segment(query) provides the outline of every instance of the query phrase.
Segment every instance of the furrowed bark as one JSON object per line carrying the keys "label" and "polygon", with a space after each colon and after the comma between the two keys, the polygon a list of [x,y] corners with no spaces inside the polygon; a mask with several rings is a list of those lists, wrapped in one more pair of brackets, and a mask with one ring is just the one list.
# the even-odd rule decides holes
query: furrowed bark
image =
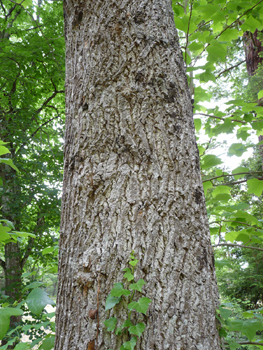
{"label": "furrowed bark", "polygon": [[[102,321],[113,315],[121,321],[128,317],[121,306],[105,312],[105,301],[114,283],[122,281],[123,269],[128,266],[130,252],[134,250],[139,262],[135,279],[143,278],[147,282],[142,294],[152,299],[147,315],[136,319],[146,323],[146,329],[137,342],[135,349],[217,350],[221,348],[215,321],[215,312],[218,302],[218,294],[214,270],[213,257],[199,165],[199,156],[195,139],[192,109],[183,60],[174,23],[172,8],[168,0],[146,0],[73,1],[65,0],[64,5],[66,41],[66,121],[64,179],[59,267],[59,280],[56,323],[57,331],[55,350],[117,349],[129,338],[107,333]],[[99,304],[99,334],[97,342],[97,321],[88,317],[90,310],[96,309],[100,278]],[[133,313],[133,321],[138,317]]]}

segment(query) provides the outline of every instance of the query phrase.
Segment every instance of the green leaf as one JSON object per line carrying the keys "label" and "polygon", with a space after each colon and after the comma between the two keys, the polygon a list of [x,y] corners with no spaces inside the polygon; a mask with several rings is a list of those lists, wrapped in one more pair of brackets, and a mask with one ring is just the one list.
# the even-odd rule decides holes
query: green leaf
{"label": "green leaf", "polygon": [[125,349],[129,350],[133,350],[136,344],[137,339],[134,337],[132,337],[130,341],[126,342],[121,346],[120,350],[125,350]]}
{"label": "green leaf", "polygon": [[247,150],[247,147],[241,143],[234,143],[229,147],[228,154],[230,156],[235,155],[239,157],[243,155],[242,154]]}
{"label": "green leaf", "polygon": [[194,121],[194,123],[196,131],[197,132],[201,129],[202,125],[201,119],[197,118],[195,118]]}
{"label": "green leaf", "polygon": [[128,304],[128,308],[129,310],[133,310],[133,309],[141,313],[146,314],[147,311],[150,303],[151,303],[151,299],[150,299],[146,297],[143,297],[139,299],[138,302],[136,302],[134,301]]}
{"label": "green leaf", "polygon": [[0,146],[0,156],[6,154],[11,152],[8,150],[9,149],[4,146]]}
{"label": "green leaf", "polygon": [[249,179],[248,181],[247,179],[248,190],[247,192],[251,194],[254,194],[259,197],[262,194],[263,190],[263,182],[262,180],[254,179]]}
{"label": "green leaf", "polygon": [[135,325],[128,328],[129,333],[132,335],[134,335],[141,336],[141,335],[143,332],[145,328],[146,327],[144,323],[139,323]]}
{"label": "green leaf", "polygon": [[26,286],[23,290],[25,290],[34,289],[39,287],[44,284],[46,283],[42,282],[35,281],[31,283]]}
{"label": "green leaf", "polygon": [[209,101],[210,101],[211,97],[213,96],[204,89],[200,87],[202,86],[197,86],[199,87],[195,87],[194,94],[194,96],[195,104],[200,102]]}
{"label": "green leaf", "polygon": [[129,288],[132,290],[136,290],[140,292],[142,291],[142,287],[145,283],[146,284],[144,280],[143,279],[139,279],[141,280],[137,280],[139,281],[133,284],[131,284]]}
{"label": "green leaf", "polygon": [[117,304],[120,302],[121,298],[122,297],[115,297],[111,295],[109,295],[106,300],[105,310],[108,310],[112,308]]}
{"label": "green leaf", "polygon": [[263,323],[255,319],[249,319],[243,320],[235,319],[237,320],[228,321],[228,326],[230,331],[236,331],[240,332],[246,336],[251,342],[255,336],[257,331],[259,331],[263,330]]}
{"label": "green leaf", "polygon": [[[235,168],[232,172],[232,174],[247,172],[249,172],[249,169],[246,167],[239,167]],[[245,174],[243,175],[236,175],[234,176],[235,180],[237,180],[245,176]]]}
{"label": "green leaf", "polygon": [[44,340],[39,349],[42,350],[50,350],[54,348],[55,338],[55,336],[49,336],[48,338],[44,339]]}
{"label": "green leaf", "polygon": [[32,0],[24,0],[22,3],[22,4],[24,8],[28,7],[32,5]]}
{"label": "green leaf", "polygon": [[219,194],[230,194],[231,188],[231,187],[223,185],[219,185],[221,186],[217,186],[212,193],[212,196],[215,197]]}
{"label": "green leaf", "polygon": [[219,268],[219,269],[224,267],[225,266],[232,268],[232,266],[228,260],[215,260],[215,267]]}
{"label": "green leaf", "polygon": [[232,310],[227,309],[221,306],[218,307],[220,314],[220,316],[225,320],[226,320],[231,316],[232,312]]}
{"label": "green leaf", "polygon": [[19,172],[19,170],[14,164],[12,160],[8,158],[0,158],[0,163],[3,163],[8,165],[14,169],[15,170]]}
{"label": "green leaf", "polygon": [[10,317],[13,316],[21,316],[23,313],[24,312],[20,309],[6,307],[1,309],[0,310],[0,340],[2,340],[8,331],[9,329],[10,321]]}
{"label": "green leaf", "polygon": [[221,159],[215,155],[209,154],[207,155],[202,156],[201,161],[201,168],[204,169],[210,168],[210,167],[218,165],[222,163]]}
{"label": "green leaf", "polygon": [[206,181],[208,182],[204,182],[203,185],[205,196],[207,193],[207,191],[208,189],[213,187],[213,183],[212,185],[211,181]]}
{"label": "green leaf", "polygon": [[127,272],[124,274],[125,279],[126,277],[128,281],[130,281],[134,279],[134,275],[132,274],[130,269],[129,268],[126,268],[122,270]]}
{"label": "green leaf", "polygon": [[53,253],[53,252],[58,250],[58,246],[51,246],[53,247],[48,247],[43,249],[42,251],[42,255],[47,255],[45,254]]}
{"label": "green leaf", "polygon": [[43,290],[39,288],[35,288],[37,289],[33,289],[29,294],[26,299],[26,302],[29,309],[33,314],[39,315],[46,306],[46,305],[50,304],[51,305],[55,305],[55,302],[51,299],[49,298],[47,293]]}
{"label": "green leaf", "polygon": [[10,240],[10,236],[8,232],[10,231],[10,228],[6,226],[3,226],[1,223],[0,226],[0,241],[3,242]]}
{"label": "green leaf", "polygon": [[115,283],[113,288],[110,294],[114,297],[122,297],[120,296],[124,295],[126,296],[131,294],[131,292],[130,291],[123,288],[123,284],[121,283]]}
{"label": "green leaf", "polygon": [[199,154],[201,157],[205,151],[205,148],[203,146],[198,146]]}
{"label": "green leaf", "polygon": [[116,335],[120,335],[123,329],[124,328],[128,327],[133,326],[132,322],[128,319],[118,328],[117,329],[115,333]]}
{"label": "green leaf", "polygon": [[106,327],[107,327],[107,331],[114,331],[115,328],[117,323],[117,318],[115,317],[111,317],[113,318],[110,318],[106,320],[103,322]]}
{"label": "green leaf", "polygon": [[258,92],[258,99],[261,99],[263,96],[263,90],[262,90]]}
{"label": "green leaf", "polygon": [[29,237],[36,238],[36,235],[31,233],[25,232],[15,231],[10,232],[11,235],[14,235],[20,237],[25,237],[23,238]]}
{"label": "green leaf", "polygon": [[135,260],[129,262],[130,265],[134,267],[135,266],[136,266],[139,260],[135,259]]}
{"label": "green leaf", "polygon": [[16,345],[14,349],[15,350],[27,350],[31,348],[30,343],[20,343]]}

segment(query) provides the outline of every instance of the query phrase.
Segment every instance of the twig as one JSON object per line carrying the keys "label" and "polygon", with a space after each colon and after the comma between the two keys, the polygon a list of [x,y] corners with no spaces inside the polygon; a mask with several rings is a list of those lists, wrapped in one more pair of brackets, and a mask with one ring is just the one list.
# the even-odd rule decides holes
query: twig
{"label": "twig", "polygon": [[255,229],[259,229],[261,230],[262,228],[255,225],[254,226],[252,225],[247,224],[247,223],[235,220],[222,220],[220,221],[214,221],[209,223],[209,225],[216,223],[217,224],[221,224],[221,221],[226,222],[231,222],[240,223],[242,225],[254,228]]}
{"label": "twig", "polygon": [[220,244],[212,245],[212,247],[225,246],[235,247],[244,248],[252,249],[256,250],[263,251],[263,248],[254,247],[242,245],[229,243],[218,243]]}
{"label": "twig", "polygon": [[[219,120],[225,121],[226,118],[216,116],[203,113],[195,113],[195,115],[201,115],[206,116],[212,118],[221,119]],[[238,123],[246,124],[247,122],[234,119],[231,119],[231,122],[240,122]]]}
{"label": "twig", "polygon": [[248,174],[263,173],[263,171],[253,171],[251,172],[242,172],[234,174],[221,174],[223,175],[213,177],[209,179],[203,181],[203,183],[210,181],[211,181],[218,178],[232,176],[241,175]]}
{"label": "twig", "polygon": [[[216,36],[215,37],[213,40],[215,40],[221,36],[226,30],[230,28],[244,16],[250,11],[260,4],[263,0],[260,0],[259,2],[252,7],[247,10],[241,15],[233,22],[224,29]],[[200,53],[199,57],[201,57],[201,56],[211,44],[212,43],[208,43],[201,53]]]}
{"label": "twig", "polygon": [[245,342],[238,342],[238,344],[239,344],[243,345],[241,344],[246,345],[244,344],[251,345],[263,345],[263,343],[255,342],[247,341],[243,341]]}
{"label": "twig", "polygon": [[[233,182],[229,182],[221,184],[219,185],[228,185],[226,186],[230,185],[234,185],[243,183],[248,181],[250,179],[246,179],[242,180]],[[262,180],[262,178],[256,178],[254,179]]]}
{"label": "twig", "polygon": [[[27,144],[30,139],[34,137],[37,132],[43,127],[53,120],[58,118],[61,116],[59,115],[56,116],[50,119],[44,123],[39,126],[28,138],[27,141],[23,142],[22,144],[16,153],[16,155],[20,152],[23,147]],[[48,100],[47,104],[49,102]]]}
{"label": "twig", "polygon": [[247,61],[245,60],[242,61],[235,65],[230,67],[219,73],[216,77],[216,80],[218,78],[223,74],[228,71],[233,69],[237,67],[243,63]]}

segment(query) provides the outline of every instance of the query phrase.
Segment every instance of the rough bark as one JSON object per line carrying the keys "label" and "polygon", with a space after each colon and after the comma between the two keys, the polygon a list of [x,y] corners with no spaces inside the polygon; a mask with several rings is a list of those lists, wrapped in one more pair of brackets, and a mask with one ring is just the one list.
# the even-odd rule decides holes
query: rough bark
{"label": "rough bark", "polygon": [[257,30],[253,33],[249,32],[245,32],[244,35],[244,45],[246,61],[246,65],[248,74],[250,76],[254,75],[255,71],[257,70],[258,66],[263,60],[263,58],[259,56],[259,53],[263,51],[263,49],[262,44],[260,40],[258,40],[258,30]]}
{"label": "rough bark", "polygon": [[[257,29],[254,33],[248,32],[248,31],[244,33],[244,46],[246,61],[247,72],[249,77],[253,76],[261,63],[263,62],[263,58],[258,55],[263,51],[263,47],[261,42],[258,38],[259,33]],[[263,169],[263,145],[259,146],[261,156],[262,164],[262,171]],[[258,137],[259,142],[263,140],[263,134]],[[259,105],[262,105],[262,99],[258,100]]]}
{"label": "rough bark", "polygon": [[[57,332],[55,350],[118,349],[126,338],[108,334],[102,322],[110,315],[122,320],[127,317],[121,307],[105,312],[105,301],[114,283],[122,281],[123,268],[128,267],[129,253],[133,250],[140,261],[135,278],[143,278],[147,283],[143,294],[152,299],[147,316],[143,317],[146,328],[135,349],[220,350],[220,341],[215,322],[215,310],[218,303],[218,294],[214,270],[213,257],[199,166],[199,157],[195,139],[191,103],[182,56],[174,23],[170,1],[166,0],[103,0],[81,2],[66,0],[64,4],[66,41],[66,121],[64,175],[56,326]],[[96,309],[98,295],[99,299],[99,336],[96,340],[97,321],[88,317],[89,311]]]}

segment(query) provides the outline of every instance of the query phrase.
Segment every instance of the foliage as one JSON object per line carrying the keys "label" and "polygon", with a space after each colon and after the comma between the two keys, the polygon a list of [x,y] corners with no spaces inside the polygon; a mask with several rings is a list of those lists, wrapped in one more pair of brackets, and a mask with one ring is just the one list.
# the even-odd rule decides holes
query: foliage
{"label": "foliage", "polygon": [[[245,342],[260,342],[262,323],[262,251],[240,247],[262,248],[263,231],[262,222],[262,163],[257,136],[263,135],[263,108],[260,100],[263,94],[262,64],[252,77],[248,77],[245,64],[243,43],[245,33],[263,30],[263,1],[211,0],[173,0],[173,9],[187,71],[191,93],[194,100],[194,120],[196,129],[204,189],[206,196],[211,236],[215,251],[217,274],[222,299],[232,303],[223,306],[220,310],[223,334],[229,343],[229,349],[253,347]],[[40,1],[38,6],[27,0],[19,4],[11,0],[1,0],[0,58],[6,64],[0,65],[0,136],[2,140],[0,144],[0,190],[2,213],[0,225],[0,262],[5,263],[4,244],[19,244],[19,253],[23,262],[23,284],[19,287],[26,300],[30,289],[25,290],[26,285],[45,280],[51,284],[45,288],[52,292],[56,283],[60,193],[62,177],[62,133],[64,117],[64,49],[62,3],[58,1]],[[111,294],[107,299],[106,307],[110,310],[122,301],[129,299],[142,288],[144,282],[140,280],[125,289],[121,283],[116,283]],[[124,348],[132,349],[143,326],[126,324],[121,331],[131,330],[133,336]],[[225,159],[234,160],[245,156],[254,146],[255,152],[251,158],[230,169],[225,163]],[[124,277],[129,283],[134,280],[134,267],[125,269]],[[137,311],[142,313],[145,309],[142,301],[130,301]],[[54,339],[51,335],[42,345],[42,349],[51,348]],[[106,326],[112,332],[117,326],[112,319]],[[18,334],[26,330],[18,326],[9,331]],[[16,347],[27,348],[27,344],[19,343]],[[17,304],[7,304],[6,307],[17,308]]]}
{"label": "foliage", "polygon": [[[115,332],[116,335],[120,335],[124,332],[126,333],[128,332],[130,336],[134,335],[140,337],[143,332],[145,328],[145,324],[142,322],[135,324],[131,321],[131,316],[133,309],[139,313],[146,314],[150,303],[151,303],[151,299],[144,297],[139,298],[138,301],[133,301],[136,291],[142,293],[142,288],[145,283],[144,279],[140,279],[136,282],[130,284],[131,281],[134,281],[134,274],[135,268],[138,262],[134,255],[134,251],[131,252],[129,264],[132,266],[132,269],[128,268],[124,269],[125,273],[123,277],[127,280],[128,289],[123,288],[123,283],[115,283],[113,288],[108,296],[106,300],[105,311],[110,310],[123,301],[122,297],[124,296],[127,302],[127,312],[128,316],[126,320],[119,320],[119,324],[121,321],[122,323],[115,331],[118,321],[117,317],[112,317],[104,321],[104,324],[109,332]],[[120,348],[120,350],[128,349],[133,350],[136,344],[137,338],[133,336],[130,340],[124,343]]]}

